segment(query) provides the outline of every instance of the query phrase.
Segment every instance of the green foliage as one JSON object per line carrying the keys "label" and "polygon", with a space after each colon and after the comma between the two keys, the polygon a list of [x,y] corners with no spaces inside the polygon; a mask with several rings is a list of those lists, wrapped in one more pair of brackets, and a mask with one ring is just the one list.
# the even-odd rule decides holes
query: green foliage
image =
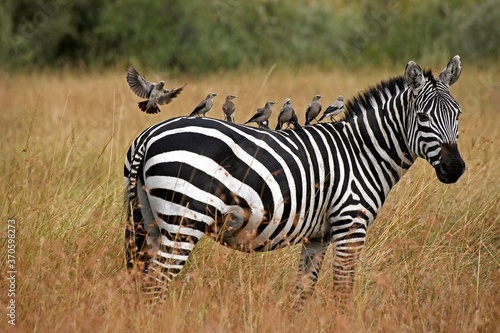
{"label": "green foliage", "polygon": [[202,73],[225,68],[238,68],[256,66],[268,66],[276,62],[290,65],[313,64],[375,64],[426,58],[449,59],[450,55],[459,54],[464,58],[478,61],[484,58],[494,58],[500,56],[500,8],[494,0],[414,1],[407,2],[389,1],[365,1],[354,4],[347,1],[269,0],[246,1],[242,0],[141,1],[123,0],[72,2],[61,0],[6,0],[0,4],[0,60],[3,68],[26,68],[72,66],[96,67],[119,66],[129,62],[154,69],[167,68],[175,72]]}

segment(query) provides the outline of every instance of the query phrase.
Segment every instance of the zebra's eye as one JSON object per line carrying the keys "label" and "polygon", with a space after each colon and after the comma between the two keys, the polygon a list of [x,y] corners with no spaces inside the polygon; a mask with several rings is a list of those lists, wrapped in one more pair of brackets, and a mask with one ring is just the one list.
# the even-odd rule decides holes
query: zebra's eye
{"label": "zebra's eye", "polygon": [[423,113],[417,113],[417,116],[420,122],[425,122],[429,121],[429,118],[427,114]]}

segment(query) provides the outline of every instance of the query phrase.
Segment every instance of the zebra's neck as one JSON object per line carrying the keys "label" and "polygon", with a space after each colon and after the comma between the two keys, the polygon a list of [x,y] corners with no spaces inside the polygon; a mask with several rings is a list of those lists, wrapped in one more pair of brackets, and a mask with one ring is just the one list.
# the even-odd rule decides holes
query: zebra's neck
{"label": "zebra's neck", "polygon": [[346,103],[346,117],[344,121],[346,128],[350,128],[358,146],[359,154],[363,155],[367,163],[371,163],[374,168],[380,170],[388,185],[387,193],[399,180],[414,162],[416,157],[410,150],[407,143],[405,124],[409,107],[410,94],[403,77],[398,77],[385,81],[352,99]]}

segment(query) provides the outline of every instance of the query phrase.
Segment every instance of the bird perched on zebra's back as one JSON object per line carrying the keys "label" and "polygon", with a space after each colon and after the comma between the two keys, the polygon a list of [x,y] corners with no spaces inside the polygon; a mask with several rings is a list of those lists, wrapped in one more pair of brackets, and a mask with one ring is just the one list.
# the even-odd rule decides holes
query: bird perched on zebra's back
{"label": "bird perched on zebra's back", "polygon": [[291,102],[290,98],[287,98],[278,116],[278,123],[276,127],[276,130],[281,130],[284,124],[290,125],[288,124],[293,124],[295,129],[296,128],[301,128],[300,124],[298,123],[298,119],[294,109],[291,103]]}
{"label": "bird perched on zebra's back", "polygon": [[270,117],[272,113],[272,106],[277,103],[273,101],[268,101],[263,108],[258,108],[256,113],[246,122],[243,124],[247,124],[253,122],[254,122],[258,124],[259,128],[269,128],[268,125],[268,120]]}
{"label": "bird perched on zebra's back", "polygon": [[143,111],[149,114],[154,114],[160,112],[158,105],[162,105],[170,103],[172,99],[178,96],[182,91],[184,87],[169,89],[164,89],[164,80],[157,83],[148,82],[145,77],[139,74],[135,68],[129,66],[127,69],[127,81],[132,91],[138,96],[142,98],[146,98],[146,100],[138,103],[139,108]]}
{"label": "bird perched on zebra's back", "polygon": [[264,129],[270,129],[269,125],[269,121],[267,120],[265,120],[259,123],[257,124],[259,124],[259,128]]}
{"label": "bird perched on zebra's back", "polygon": [[219,95],[216,93],[209,93],[204,100],[201,101],[195,109],[191,112],[190,116],[194,116],[196,115],[201,116],[205,116],[205,114],[212,108],[214,101],[213,103],[213,98]]}
{"label": "bird perched on zebra's back", "polygon": [[316,118],[319,114],[321,112],[322,108],[321,104],[319,103],[319,99],[323,97],[320,95],[315,95],[312,100],[309,104],[306,110],[306,120],[305,125],[310,125],[311,121],[316,119]]}
{"label": "bird perched on zebra's back", "polygon": [[228,95],[226,98],[225,102],[222,107],[223,112],[225,121],[233,123],[234,121],[235,104],[232,100],[238,97],[233,95]]}
{"label": "bird perched on zebra's back", "polygon": [[331,121],[333,121],[333,118],[341,113],[344,106],[344,97],[341,95],[339,95],[337,100],[333,102],[330,106],[328,106],[321,118],[318,120],[320,121],[324,119],[325,117],[329,116]]}

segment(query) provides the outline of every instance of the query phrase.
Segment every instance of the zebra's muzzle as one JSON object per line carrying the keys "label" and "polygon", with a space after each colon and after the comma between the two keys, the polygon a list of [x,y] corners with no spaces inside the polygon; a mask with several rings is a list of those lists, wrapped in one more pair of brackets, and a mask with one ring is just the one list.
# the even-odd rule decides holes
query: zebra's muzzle
{"label": "zebra's muzzle", "polygon": [[447,143],[441,144],[440,159],[440,163],[435,166],[436,175],[441,182],[448,184],[455,183],[465,171],[465,163],[461,157],[456,143],[451,144]]}

